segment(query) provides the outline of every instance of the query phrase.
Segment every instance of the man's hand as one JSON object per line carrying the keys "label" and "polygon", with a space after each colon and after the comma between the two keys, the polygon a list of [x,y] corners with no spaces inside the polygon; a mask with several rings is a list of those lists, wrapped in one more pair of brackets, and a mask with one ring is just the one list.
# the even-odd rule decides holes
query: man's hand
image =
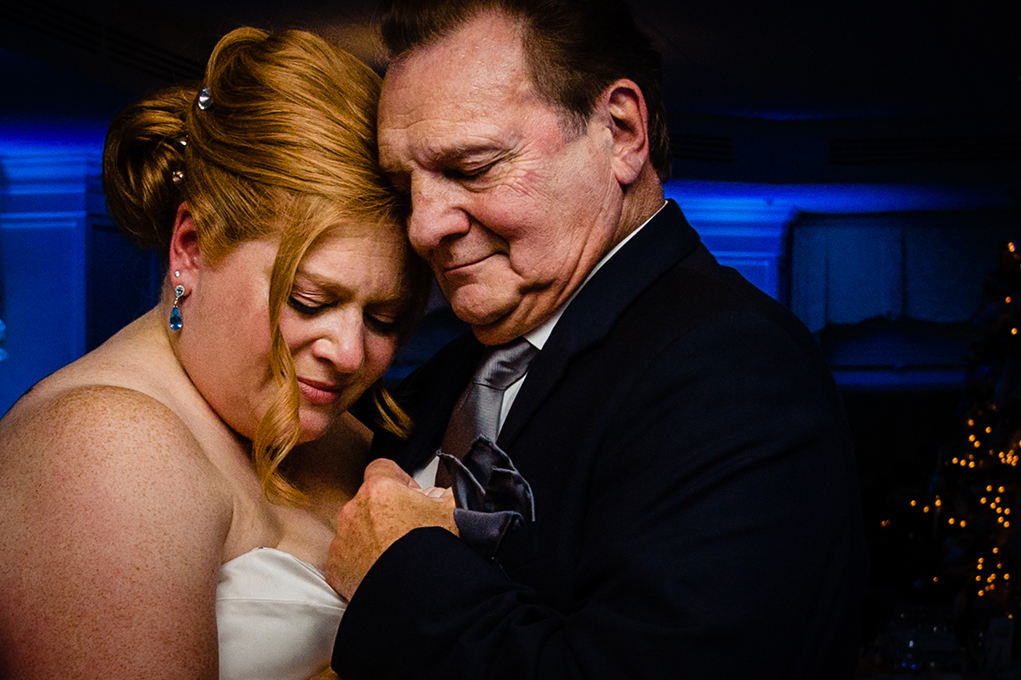
{"label": "man's hand", "polygon": [[421,490],[413,480],[391,460],[379,459],[370,463],[366,469],[363,482],[355,497],[341,508],[337,520],[337,533],[330,545],[326,573],[327,582],[343,597],[350,600],[362,579],[382,553],[397,540],[415,528],[429,526],[441,526],[457,534],[457,529],[453,518],[454,500],[449,490]]}

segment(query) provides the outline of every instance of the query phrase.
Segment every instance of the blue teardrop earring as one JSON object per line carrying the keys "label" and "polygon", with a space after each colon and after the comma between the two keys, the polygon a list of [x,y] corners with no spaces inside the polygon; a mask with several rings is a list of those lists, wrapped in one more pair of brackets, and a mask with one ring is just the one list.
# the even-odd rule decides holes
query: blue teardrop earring
{"label": "blue teardrop earring", "polygon": [[[175,297],[173,306],[170,313],[169,324],[172,331],[180,331],[183,326],[183,321],[178,304],[180,300],[185,294],[185,289],[183,285],[178,284],[174,289]],[[180,273],[175,271],[175,276],[179,277]]]}

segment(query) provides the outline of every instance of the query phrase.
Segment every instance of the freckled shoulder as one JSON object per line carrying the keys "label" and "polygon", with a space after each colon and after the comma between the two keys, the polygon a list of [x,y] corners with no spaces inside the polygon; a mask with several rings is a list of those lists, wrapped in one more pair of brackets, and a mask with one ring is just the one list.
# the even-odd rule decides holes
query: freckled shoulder
{"label": "freckled shoulder", "polygon": [[[0,483],[8,492],[0,507],[9,506],[20,497],[22,502],[33,500],[41,506],[79,502],[88,505],[100,489],[119,488],[124,502],[140,504],[150,511],[178,508],[184,503],[204,513],[226,533],[232,508],[231,491],[220,471],[211,463],[184,422],[167,406],[140,391],[114,386],[92,385],[76,387],[21,404],[0,422]],[[0,513],[0,528],[4,523],[3,517],[11,513]]]}
{"label": "freckled shoulder", "polygon": [[84,385],[20,403],[0,423],[0,469],[10,472],[26,465],[36,469],[46,462],[57,465],[72,464],[81,466],[111,464],[124,471],[141,474],[150,465],[163,474],[177,468],[181,473],[189,469],[192,474],[207,473],[214,487],[219,474],[207,459],[186,425],[172,410],[153,397],[129,388],[105,385]]}
{"label": "freckled shoulder", "polygon": [[[14,667],[44,669],[37,677],[77,677],[79,671],[97,677],[120,677],[112,668],[154,669],[172,658],[192,670],[215,668],[215,582],[232,509],[229,488],[181,419],[158,400],[134,390],[109,386],[82,386],[24,401],[0,423],[0,486],[0,592],[6,592],[0,615],[1,646],[15,657],[0,660]],[[178,640],[170,649],[159,641]]]}

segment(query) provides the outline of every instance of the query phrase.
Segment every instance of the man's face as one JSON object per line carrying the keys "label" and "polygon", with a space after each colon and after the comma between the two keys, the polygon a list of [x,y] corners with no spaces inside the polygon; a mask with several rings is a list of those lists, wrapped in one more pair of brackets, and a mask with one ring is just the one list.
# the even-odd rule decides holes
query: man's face
{"label": "man's face", "polygon": [[501,14],[489,13],[476,18],[456,32],[390,65],[380,102],[380,159],[399,187],[411,193],[413,211],[408,226],[412,246],[429,263],[456,315],[471,324],[477,337],[488,345],[504,343],[542,324],[569,297],[603,255],[617,243],[623,191],[611,168],[613,130],[596,114],[582,135],[567,130],[558,111],[541,98],[530,82],[518,28]]}

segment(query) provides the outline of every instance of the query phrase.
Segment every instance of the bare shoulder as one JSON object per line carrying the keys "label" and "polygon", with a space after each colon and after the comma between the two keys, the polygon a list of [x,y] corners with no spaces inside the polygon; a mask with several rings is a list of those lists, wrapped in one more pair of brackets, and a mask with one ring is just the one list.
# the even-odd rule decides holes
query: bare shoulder
{"label": "bare shoulder", "polygon": [[190,482],[199,492],[204,491],[214,494],[226,491],[219,474],[204,455],[199,444],[183,421],[169,408],[154,398],[136,390],[109,385],[83,385],[19,403],[0,423],[0,476],[29,472],[33,469],[59,470],[65,466],[75,468],[77,480],[103,472],[123,481],[127,478],[159,477],[172,485],[175,481]]}
{"label": "bare shoulder", "polygon": [[[215,667],[215,579],[231,517],[231,496],[223,479],[182,420],[158,400],[134,390],[108,386],[82,386],[22,401],[0,424],[0,482],[6,491],[0,501],[0,589],[8,595],[0,613],[0,646],[17,654],[1,661],[22,669],[24,677],[66,677],[90,668],[108,669],[94,677],[122,677],[113,668],[130,668],[144,677],[150,665],[178,658],[194,678]],[[157,641],[179,640],[171,649]]]}
{"label": "bare shoulder", "polygon": [[139,517],[164,514],[165,527],[202,518],[218,534],[225,535],[230,520],[231,504],[230,490],[220,472],[213,466],[184,422],[169,408],[147,394],[121,387],[95,385],[81,386],[21,403],[0,422],[0,482],[7,492],[0,502],[0,531],[6,535],[5,524],[15,521],[24,528],[35,522],[43,523],[72,511],[105,512],[116,506]]}

